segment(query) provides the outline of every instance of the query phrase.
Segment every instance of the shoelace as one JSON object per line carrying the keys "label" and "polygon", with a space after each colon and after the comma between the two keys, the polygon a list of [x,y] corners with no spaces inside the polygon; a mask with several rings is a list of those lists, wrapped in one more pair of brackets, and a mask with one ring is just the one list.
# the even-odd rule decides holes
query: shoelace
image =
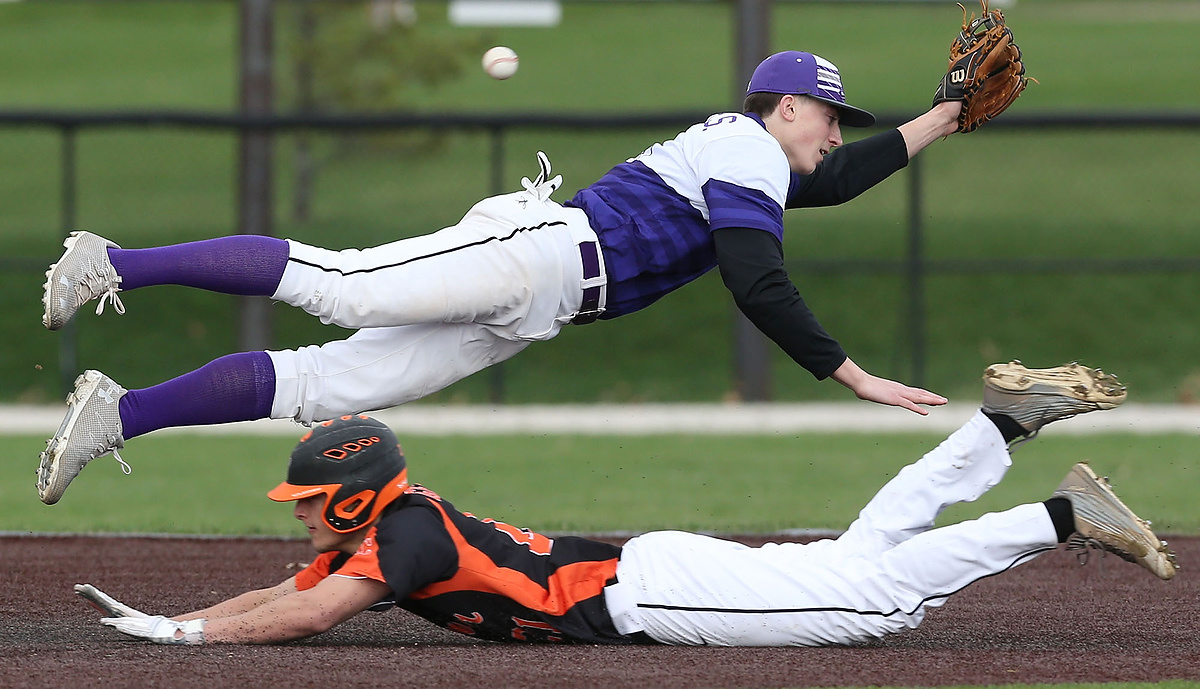
{"label": "shoelace", "polygon": [[126,462],[123,459],[119,454],[118,450],[114,449],[113,448],[112,453],[114,458],[118,461],[121,466],[122,470],[125,475],[130,475],[132,471],[131,466]]}
{"label": "shoelace", "polygon": [[[1076,556],[1077,560],[1081,566],[1086,565],[1091,549],[1099,550],[1103,552],[1110,552],[1129,562],[1140,564],[1139,560],[1131,554],[1117,547],[1106,544],[1095,539],[1076,533],[1070,536],[1065,544],[1068,551],[1077,551]],[[1178,571],[1179,567],[1176,558],[1176,554],[1167,547],[1167,541],[1160,540],[1161,546],[1159,550],[1174,569]],[[1148,520],[1142,520],[1148,529],[1151,524]]]}
{"label": "shoelace", "polygon": [[[121,457],[116,446],[121,440],[119,436],[115,434],[109,433],[105,435],[105,442],[109,446],[114,457],[120,464],[125,475],[130,475],[132,470],[130,466]],[[107,389],[99,388],[96,391],[96,395],[107,403],[112,404],[116,403],[118,398],[118,388],[112,383]],[[98,453],[91,458],[94,459],[99,456],[101,452],[105,451],[103,447],[98,449]]]}
{"label": "shoelace", "polygon": [[522,177],[521,182],[524,189],[539,201],[544,202],[562,185],[562,175],[557,175],[551,178],[551,164],[544,152],[538,151],[537,155],[540,171],[535,180],[531,181],[526,177]]}
{"label": "shoelace", "polygon": [[1091,549],[1099,550],[1105,552],[1110,552],[1127,561],[1137,563],[1137,559],[1127,552],[1119,548],[1104,543],[1093,538],[1086,537],[1076,532],[1067,539],[1066,546],[1067,551],[1078,551],[1075,556],[1082,567],[1087,564]]}
{"label": "shoelace", "polygon": [[100,300],[96,310],[96,315],[102,315],[106,302],[111,302],[115,311],[119,314],[124,315],[126,310],[117,294],[120,290],[119,286],[121,279],[111,267],[101,267],[91,266],[80,278],[75,287],[77,304],[82,304],[94,296],[100,294]]}
{"label": "shoelace", "polygon": [[105,434],[104,440],[108,447],[103,446],[96,448],[91,458],[84,461],[80,468],[81,469],[89,463],[106,453],[111,452],[116,461],[121,465],[122,471],[125,475],[130,475],[132,471],[131,467],[120,455],[118,450],[115,446],[119,439],[118,435],[110,434]]}
{"label": "shoelace", "polygon": [[1007,448],[1010,454],[1013,452],[1023,443],[1036,438],[1040,431],[1040,428],[1025,435],[1017,437],[1008,443]]}

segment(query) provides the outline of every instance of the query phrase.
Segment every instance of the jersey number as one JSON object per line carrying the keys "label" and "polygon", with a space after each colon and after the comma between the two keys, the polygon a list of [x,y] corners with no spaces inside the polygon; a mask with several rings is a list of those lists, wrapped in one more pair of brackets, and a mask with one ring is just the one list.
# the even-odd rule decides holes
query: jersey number
{"label": "jersey number", "polygon": [[727,114],[716,118],[716,119],[711,118],[703,124],[705,130],[718,125],[724,123],[737,121],[737,114]]}
{"label": "jersey number", "polygon": [[540,639],[549,642],[561,642],[563,639],[559,631],[547,623],[519,618],[514,616],[512,620],[515,625],[511,632],[512,639],[519,641],[532,641]]}
{"label": "jersey number", "polygon": [[550,556],[554,540],[525,528],[520,528],[489,518],[480,519],[469,513],[464,513],[465,516],[477,519],[483,523],[492,525],[496,529],[510,537],[517,545],[526,545],[532,554],[544,556]]}

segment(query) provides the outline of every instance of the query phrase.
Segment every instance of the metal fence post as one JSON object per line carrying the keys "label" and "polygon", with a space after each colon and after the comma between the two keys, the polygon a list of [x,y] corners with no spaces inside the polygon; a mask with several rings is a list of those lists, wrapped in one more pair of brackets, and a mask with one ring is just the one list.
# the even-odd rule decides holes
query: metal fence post
{"label": "metal fence post", "polygon": [[923,254],[923,216],[920,156],[915,156],[908,165],[909,193],[909,208],[906,268],[908,295],[908,333],[911,356],[911,385],[921,387],[926,386],[926,344],[925,340],[926,320],[924,297],[925,264]]}
{"label": "metal fence post", "polygon": [[[490,140],[490,192],[492,196],[503,194],[504,182],[505,157],[504,146],[504,128],[500,126],[493,126],[488,129]],[[492,404],[503,404],[506,396],[505,363],[501,362],[490,367],[489,390],[489,399]]]}
{"label": "metal fence post", "polygon": [[[272,113],[273,92],[272,85],[273,13],[272,0],[240,0],[240,106],[242,114],[269,117]],[[271,235],[273,212],[273,175],[272,162],[273,132],[270,127],[259,129],[243,129],[239,137],[238,229],[239,234]],[[268,350],[271,340],[270,303],[265,297],[240,297],[239,347],[244,351]]]}
{"label": "metal fence post", "polygon": [[[767,339],[735,305],[732,309],[734,352],[734,383],[740,399],[747,401],[766,401],[772,397],[770,347]],[[738,0],[735,6],[736,44],[734,91],[736,110],[740,112],[746,85],[759,62],[768,56],[770,43],[770,0]]]}
{"label": "metal fence post", "polygon": [[[76,128],[72,125],[63,125],[61,129],[61,221],[64,237],[76,228],[76,187],[77,177],[76,154]],[[60,387],[64,396],[73,390],[73,383],[78,371],[78,334],[76,319],[70,319],[60,331],[58,355]]]}

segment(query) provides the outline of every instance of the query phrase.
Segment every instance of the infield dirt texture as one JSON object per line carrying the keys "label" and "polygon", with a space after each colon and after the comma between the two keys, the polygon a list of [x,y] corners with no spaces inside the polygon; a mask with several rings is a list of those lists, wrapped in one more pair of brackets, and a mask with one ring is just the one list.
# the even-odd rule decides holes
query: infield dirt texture
{"label": "infield dirt texture", "polygon": [[286,645],[175,647],[131,640],[97,622],[99,614],[73,594],[72,584],[89,583],[146,612],[172,614],[209,605],[243,591],[277,584],[312,556],[307,540],[281,540],[42,536],[0,538],[0,611],[0,687],[197,687],[201,686],[440,687],[568,687],[572,689],[638,687],[760,687],[994,684],[1012,683],[1200,680],[1200,587],[1192,570],[1200,560],[1200,537],[1172,539],[1183,570],[1172,582],[1162,582],[1134,565],[1095,552],[1084,566],[1062,548],[1004,574],[975,583],[929,614],[921,628],[861,647],[821,649],[537,646],[486,643],[444,631],[404,612],[365,613],[326,634]]}

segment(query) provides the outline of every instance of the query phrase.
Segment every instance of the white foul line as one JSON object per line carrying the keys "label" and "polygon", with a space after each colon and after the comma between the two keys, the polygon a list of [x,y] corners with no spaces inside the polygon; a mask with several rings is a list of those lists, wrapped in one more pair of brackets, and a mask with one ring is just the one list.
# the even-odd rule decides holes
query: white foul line
{"label": "white foul line", "polygon": [[[712,434],[721,435],[765,435],[803,433],[948,433],[961,426],[979,407],[959,403],[931,409],[927,417],[903,410],[861,402],[843,403],[648,404],[614,405],[446,405],[413,404],[371,413],[401,435],[509,435],[550,434],[607,435]],[[1055,434],[1125,433],[1144,434],[1200,434],[1200,406],[1139,404],[1127,404],[1114,410],[1077,416],[1054,424]],[[0,407],[0,434],[53,435],[66,412],[63,406],[16,406]],[[164,430],[157,433],[202,433],[294,436],[304,433],[300,424],[286,420],[259,421]]]}

